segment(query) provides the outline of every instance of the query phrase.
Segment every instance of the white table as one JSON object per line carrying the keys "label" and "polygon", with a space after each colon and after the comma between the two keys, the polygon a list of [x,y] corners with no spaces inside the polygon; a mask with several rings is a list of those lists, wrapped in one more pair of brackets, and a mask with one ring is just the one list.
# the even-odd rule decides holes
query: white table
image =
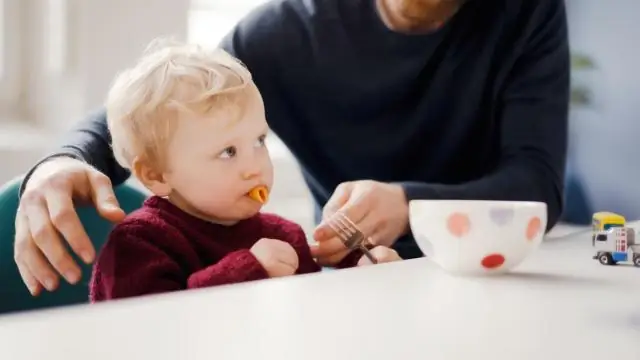
{"label": "white table", "polygon": [[0,317],[0,360],[139,359],[290,359],[301,360],[372,359],[469,360],[640,359],[640,269],[629,266],[604,266],[593,260],[590,235],[581,235],[545,242],[538,252],[511,275],[489,278],[455,278],[444,274],[424,259],[304,276],[115,302],[108,304]]}

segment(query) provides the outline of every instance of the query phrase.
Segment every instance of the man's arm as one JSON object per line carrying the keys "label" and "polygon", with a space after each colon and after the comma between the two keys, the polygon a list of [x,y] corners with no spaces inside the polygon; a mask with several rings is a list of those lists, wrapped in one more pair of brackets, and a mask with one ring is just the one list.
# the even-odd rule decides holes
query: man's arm
{"label": "man's arm", "polygon": [[23,193],[25,186],[31,175],[39,165],[53,158],[61,156],[71,157],[89,164],[108,177],[114,186],[118,185],[124,182],[130,175],[129,171],[120,166],[116,161],[113,155],[111,147],[111,138],[106,119],[106,112],[103,108],[88,116],[74,127],[64,138],[62,144],[58,150],[47,156],[30,169],[25,176],[21,185],[20,192],[20,196]]}
{"label": "man's arm", "polygon": [[408,199],[482,199],[535,201],[546,202],[548,209],[548,231],[558,220],[563,208],[564,171],[566,158],[569,94],[570,60],[565,9],[563,0],[545,0],[534,6],[539,13],[520,56],[516,61],[501,100],[500,119],[502,126],[501,137],[501,158],[498,166],[493,172],[478,180],[458,185],[429,184],[412,182],[401,183]]}

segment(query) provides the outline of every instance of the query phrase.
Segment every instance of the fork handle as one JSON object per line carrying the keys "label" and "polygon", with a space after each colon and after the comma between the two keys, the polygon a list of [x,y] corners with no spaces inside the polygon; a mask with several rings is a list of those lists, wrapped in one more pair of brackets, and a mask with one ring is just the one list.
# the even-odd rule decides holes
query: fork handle
{"label": "fork handle", "polygon": [[361,249],[366,257],[370,260],[372,264],[377,264],[378,262],[377,260],[369,250],[365,246],[361,246]]}

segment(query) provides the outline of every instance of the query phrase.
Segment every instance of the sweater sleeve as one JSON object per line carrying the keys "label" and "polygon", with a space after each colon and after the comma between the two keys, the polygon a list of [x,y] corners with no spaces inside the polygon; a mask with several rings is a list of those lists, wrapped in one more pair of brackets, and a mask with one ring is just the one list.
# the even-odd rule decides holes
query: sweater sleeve
{"label": "sweater sleeve", "polygon": [[247,250],[240,250],[228,254],[217,263],[191,274],[187,272],[181,264],[181,250],[179,244],[185,243],[175,239],[165,239],[140,229],[140,226],[131,227],[123,226],[115,229],[96,260],[90,285],[90,300],[93,302],[189,289],[236,283],[267,278],[267,274],[254,256]]}
{"label": "sweater sleeve", "polygon": [[187,283],[187,288],[197,288],[237,283],[255,280],[265,279],[269,277],[266,271],[252,253],[247,249],[242,249],[228,254],[218,262],[189,276]]}
{"label": "sweater sleeve", "polygon": [[455,185],[433,184],[414,182],[401,182],[408,201],[416,199],[475,199],[541,201],[547,204],[548,214],[547,230],[554,226],[560,216],[563,206],[564,169],[566,158],[570,69],[566,14],[563,0],[536,1],[532,23],[528,27],[528,37],[505,85],[501,100],[502,105],[497,115],[501,124],[501,155],[499,165],[489,174],[474,181]]}
{"label": "sweater sleeve", "polygon": [[311,255],[311,251],[304,232],[301,227],[296,225],[297,229],[290,233],[285,235],[283,239],[291,244],[297,252],[299,260],[299,265],[296,274],[305,274],[318,272],[322,271],[320,266]]}
{"label": "sweater sleeve", "polygon": [[298,256],[298,268],[295,274],[303,274],[321,272],[321,267],[312,256],[309,244],[305,233],[301,226],[295,223],[275,215],[263,215],[263,221],[268,229],[272,229],[264,236],[289,243],[295,250]]}
{"label": "sweater sleeve", "polygon": [[26,184],[34,170],[41,164],[46,161],[55,157],[66,156],[74,158],[85,162],[91,165],[104,174],[109,177],[113,185],[116,186],[122,183],[130,176],[130,172],[118,164],[116,161],[111,148],[111,136],[107,126],[106,113],[105,109],[100,109],[94,113],[89,115],[83,120],[76,125],[67,133],[58,149],[46,156],[32,167],[27,173],[23,179],[20,189],[20,196],[23,192]]}

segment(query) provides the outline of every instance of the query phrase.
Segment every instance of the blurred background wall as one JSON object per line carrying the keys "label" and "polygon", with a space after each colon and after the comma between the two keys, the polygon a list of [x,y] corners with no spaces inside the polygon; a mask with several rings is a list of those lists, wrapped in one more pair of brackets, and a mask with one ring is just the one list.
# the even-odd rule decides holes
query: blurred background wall
{"label": "blurred background wall", "polygon": [[[118,69],[131,63],[151,39],[165,34],[215,46],[242,16],[265,0],[81,0],[0,0],[0,184],[22,173],[60,141],[60,137],[72,124],[100,106],[110,81]],[[571,45],[576,59],[574,74],[575,98],[572,106],[569,175],[581,188],[572,192],[569,200],[582,190],[593,209],[619,211],[631,218],[640,219],[640,169],[637,165],[640,153],[635,141],[640,136],[640,88],[639,51],[640,26],[635,18],[640,12],[640,2],[623,0],[568,0]],[[276,138],[270,144],[276,167],[276,188],[270,209],[301,223],[308,231],[313,225],[311,204],[294,159]]]}
{"label": "blurred background wall", "polygon": [[633,219],[640,219],[640,116],[640,24],[637,19],[640,12],[640,2],[621,0],[567,0],[571,45],[574,55],[583,59],[576,62],[574,70],[574,89],[584,90],[584,96],[576,96],[571,116],[569,176],[578,178],[584,186],[586,198],[595,210],[608,210],[617,211]]}

